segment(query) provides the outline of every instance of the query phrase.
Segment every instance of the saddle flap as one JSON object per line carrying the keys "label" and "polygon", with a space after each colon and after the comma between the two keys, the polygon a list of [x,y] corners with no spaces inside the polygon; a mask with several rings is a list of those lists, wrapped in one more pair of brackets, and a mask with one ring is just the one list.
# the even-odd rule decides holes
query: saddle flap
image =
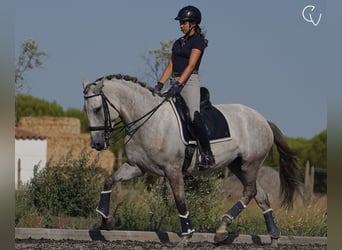
{"label": "saddle flap", "polygon": [[[201,91],[200,114],[204,122],[205,126],[207,130],[208,136],[211,143],[216,140],[222,140],[231,139],[230,134],[228,123],[222,113],[215,107],[211,104],[209,91],[206,87],[201,87]],[[188,108],[182,96],[178,94],[175,98],[174,105],[179,118],[179,124],[182,129],[182,134],[185,144],[196,144],[196,136],[193,130],[191,122]]]}

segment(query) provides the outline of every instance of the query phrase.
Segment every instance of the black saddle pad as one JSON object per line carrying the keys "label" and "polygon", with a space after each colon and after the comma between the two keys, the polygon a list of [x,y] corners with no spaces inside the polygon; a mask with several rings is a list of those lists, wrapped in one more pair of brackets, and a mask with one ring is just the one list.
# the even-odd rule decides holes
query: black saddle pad
{"label": "black saddle pad", "polygon": [[[228,138],[230,138],[230,133],[228,124],[225,118],[221,112],[211,104],[210,99],[209,92],[207,88],[201,86],[201,93],[200,114],[202,117],[206,127],[209,139],[211,141]],[[193,131],[191,125],[188,108],[183,98],[178,94],[175,99],[175,106],[179,116],[182,128],[184,140],[189,143],[191,141],[196,141],[196,136]]]}

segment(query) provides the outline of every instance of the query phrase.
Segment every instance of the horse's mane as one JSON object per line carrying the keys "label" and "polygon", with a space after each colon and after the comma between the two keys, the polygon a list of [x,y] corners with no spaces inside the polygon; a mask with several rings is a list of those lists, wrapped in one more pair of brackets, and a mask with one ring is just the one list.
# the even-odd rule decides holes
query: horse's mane
{"label": "horse's mane", "polygon": [[105,79],[108,80],[112,80],[114,78],[119,80],[122,79],[126,81],[129,81],[137,84],[144,88],[145,88],[152,92],[153,90],[153,88],[146,83],[138,80],[136,77],[128,76],[130,75],[115,74],[111,74],[97,79],[94,83],[101,81]]}

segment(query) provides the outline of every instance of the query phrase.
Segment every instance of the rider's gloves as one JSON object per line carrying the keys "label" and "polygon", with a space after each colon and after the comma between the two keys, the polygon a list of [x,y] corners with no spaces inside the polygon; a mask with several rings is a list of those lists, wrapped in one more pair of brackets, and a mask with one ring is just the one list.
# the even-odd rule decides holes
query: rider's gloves
{"label": "rider's gloves", "polygon": [[160,92],[163,87],[165,85],[160,82],[158,82],[155,86],[153,91],[153,95],[156,93],[160,93]]}
{"label": "rider's gloves", "polygon": [[167,96],[168,98],[173,97],[182,90],[183,86],[184,85],[182,85],[177,81],[173,83],[172,84],[167,93]]}

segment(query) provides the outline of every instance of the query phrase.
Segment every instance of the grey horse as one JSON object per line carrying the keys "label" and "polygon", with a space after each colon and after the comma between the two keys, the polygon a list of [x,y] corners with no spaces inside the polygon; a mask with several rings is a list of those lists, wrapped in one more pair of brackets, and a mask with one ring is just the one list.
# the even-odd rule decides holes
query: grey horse
{"label": "grey horse", "polygon": [[[134,78],[118,74],[101,78],[91,83],[83,80],[84,96],[84,107],[88,117],[91,140],[91,147],[99,151],[108,148],[110,135],[117,126],[114,121],[120,116],[125,132],[125,149],[127,161],[112,174],[106,178],[100,197],[99,205],[96,210],[102,217],[102,228],[109,230],[112,220],[109,215],[109,208],[111,191],[114,184],[121,181],[127,181],[133,178],[141,176],[146,172],[165,177],[170,184],[179,214],[183,239],[189,239],[194,231],[187,208],[184,190],[184,175],[209,174],[208,171],[199,171],[196,166],[196,162],[194,158],[185,172],[182,168],[186,146],[181,138],[179,125],[170,101],[161,96],[153,94],[153,89]],[[236,175],[243,185],[243,192],[240,200],[223,215],[221,221],[214,238],[214,242],[221,242],[228,238],[227,228],[246,207],[253,198],[262,210],[268,232],[271,238],[271,244],[276,247],[280,234],[267,194],[256,181],[258,170],[275,143],[279,153],[279,159],[282,205],[291,207],[294,200],[294,194],[298,187],[298,169],[294,152],[289,147],[283,135],[277,126],[249,107],[239,104],[214,105],[229,122],[231,140],[211,144],[216,163],[209,172],[217,171],[228,167],[230,171]]]}

